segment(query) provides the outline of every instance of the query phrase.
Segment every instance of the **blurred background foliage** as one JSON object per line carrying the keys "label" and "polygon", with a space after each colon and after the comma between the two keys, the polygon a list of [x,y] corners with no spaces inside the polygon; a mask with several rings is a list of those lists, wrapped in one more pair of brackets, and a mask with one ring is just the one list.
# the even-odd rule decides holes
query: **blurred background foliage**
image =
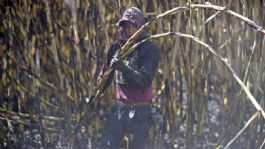
{"label": "blurred background foliage", "polygon": [[[236,0],[232,1],[222,0],[128,0],[0,0],[0,79],[0,148],[69,148],[68,142],[64,141],[65,136],[72,132],[78,121],[95,83],[95,79],[105,59],[108,48],[113,41],[118,28],[116,24],[126,8],[133,6],[140,8],[143,12],[147,21],[155,16],[175,7],[193,3],[224,6],[252,20],[260,26],[265,28],[265,2],[261,0]],[[153,82],[154,88],[153,111],[155,122],[150,132],[151,140],[154,149],[189,148],[221,148],[231,140],[256,111],[254,107],[226,67],[203,47],[189,39],[174,37],[165,37],[154,41],[161,49],[161,58],[157,74]],[[193,35],[211,46],[228,61],[264,110],[265,84],[265,54],[264,50],[265,44],[264,34],[258,32],[250,26],[230,15],[220,13],[210,21],[204,22],[217,11],[204,9],[194,9],[166,17],[159,21],[148,30],[151,35],[171,31]],[[100,98],[102,99],[96,116],[89,122],[84,125],[71,146],[73,148],[94,148],[100,137],[102,128],[111,104],[114,102],[114,87],[112,86]],[[264,120],[261,116],[252,121],[250,125],[231,146],[231,148],[262,148],[265,138],[265,129]],[[125,148],[127,143],[125,138],[123,146]]]}

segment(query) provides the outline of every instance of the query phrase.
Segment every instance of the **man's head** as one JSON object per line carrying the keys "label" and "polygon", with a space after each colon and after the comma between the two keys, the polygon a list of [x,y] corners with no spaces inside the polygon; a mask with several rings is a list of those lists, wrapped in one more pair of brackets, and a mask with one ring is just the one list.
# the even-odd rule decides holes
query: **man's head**
{"label": "man's head", "polygon": [[124,13],[122,18],[118,23],[118,24],[124,31],[127,38],[130,38],[144,23],[144,18],[143,14],[139,9],[135,7],[130,7],[132,8],[128,8]]}

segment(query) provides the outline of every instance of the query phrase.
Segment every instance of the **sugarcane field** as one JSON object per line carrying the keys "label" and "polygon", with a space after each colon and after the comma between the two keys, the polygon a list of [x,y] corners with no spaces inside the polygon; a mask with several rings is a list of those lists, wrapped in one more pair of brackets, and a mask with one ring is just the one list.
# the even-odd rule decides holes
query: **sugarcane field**
{"label": "sugarcane field", "polygon": [[0,140],[0,149],[265,149],[265,0],[259,0],[0,0]]}

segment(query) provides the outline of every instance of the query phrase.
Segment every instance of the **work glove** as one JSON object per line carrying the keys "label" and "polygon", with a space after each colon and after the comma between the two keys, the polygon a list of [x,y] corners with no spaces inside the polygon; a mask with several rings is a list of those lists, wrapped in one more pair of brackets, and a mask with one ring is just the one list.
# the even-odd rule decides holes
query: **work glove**
{"label": "work glove", "polygon": [[145,89],[150,85],[151,81],[147,75],[145,75],[126,64],[127,63],[114,57],[111,61],[110,63],[110,67],[116,70],[117,70],[121,71],[125,79],[131,84],[136,87],[144,90]]}
{"label": "work glove", "polygon": [[112,58],[112,59],[110,63],[110,67],[116,70],[118,70],[122,71],[126,69],[127,67],[127,66],[123,61],[118,59],[116,57]]}

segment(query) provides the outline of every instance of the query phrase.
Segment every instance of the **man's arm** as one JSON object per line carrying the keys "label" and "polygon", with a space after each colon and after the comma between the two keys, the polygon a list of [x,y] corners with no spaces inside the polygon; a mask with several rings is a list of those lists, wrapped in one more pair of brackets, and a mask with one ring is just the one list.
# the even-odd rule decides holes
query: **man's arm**
{"label": "man's arm", "polygon": [[121,60],[119,60],[115,58],[112,59],[110,66],[113,68],[121,71],[126,80],[127,81],[134,86],[143,90],[144,90],[148,87],[149,87],[152,82],[159,60],[159,50],[154,46],[149,46],[147,47],[152,49],[145,49],[143,50],[148,50],[144,56],[144,61],[140,69],[138,70],[135,69],[126,64]]}

